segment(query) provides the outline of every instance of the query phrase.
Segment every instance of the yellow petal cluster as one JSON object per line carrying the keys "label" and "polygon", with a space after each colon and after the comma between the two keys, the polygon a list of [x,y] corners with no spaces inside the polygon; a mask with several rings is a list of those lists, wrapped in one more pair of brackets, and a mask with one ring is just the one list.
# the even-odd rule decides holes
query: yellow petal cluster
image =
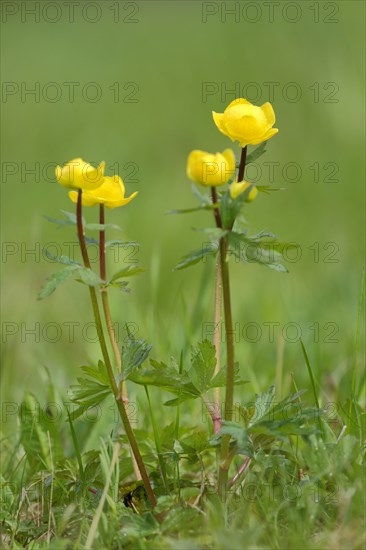
{"label": "yellow petal cluster", "polygon": [[226,184],[229,180],[233,178],[235,170],[235,157],[233,152],[231,149],[227,149],[221,153],[212,154],[205,151],[198,150],[194,150],[189,154],[187,162],[187,175],[189,179],[199,184],[207,186],[217,186]]}
{"label": "yellow petal cluster", "polygon": [[82,158],[75,158],[62,167],[58,166],[56,168],[56,177],[58,181],[63,187],[73,189],[83,189],[90,190],[98,188],[103,183],[105,163],[103,162],[96,168],[83,160]]}
{"label": "yellow petal cluster", "polygon": [[219,130],[233,141],[239,141],[242,148],[248,145],[255,145],[260,143],[266,141],[278,133],[278,129],[273,127],[275,120],[275,115],[271,103],[267,102],[260,107],[254,105],[245,99],[239,98],[229,104],[223,113],[219,113],[213,112],[213,118],[216,125]]}
{"label": "yellow petal cluster", "polygon": [[[137,191],[128,197],[125,197],[125,187],[123,181],[120,176],[116,175],[111,177],[105,176],[101,185],[97,189],[89,190],[84,190],[82,197],[82,206],[93,206],[102,204],[109,208],[116,208],[127,204],[137,195]],[[69,194],[70,199],[75,203],[77,203],[78,193],[74,191],[70,191]]]}
{"label": "yellow petal cluster", "polygon": [[82,205],[87,206],[104,205],[109,208],[114,208],[122,206],[130,202],[137,194],[137,191],[128,197],[125,197],[125,187],[123,181],[120,176],[116,175],[111,177],[104,175],[105,163],[101,162],[97,168],[86,162],[81,158],[77,158],[66,163],[63,167],[57,166],[55,171],[57,180],[64,188],[73,189],[69,193],[69,197],[73,202],[77,202],[79,190],[82,190]]}
{"label": "yellow petal cluster", "polygon": [[232,199],[236,199],[240,194],[244,192],[251,186],[253,186],[244,202],[252,202],[256,197],[258,193],[258,191],[256,187],[250,182],[244,181],[240,182],[234,182],[234,183],[230,185],[230,195]]}

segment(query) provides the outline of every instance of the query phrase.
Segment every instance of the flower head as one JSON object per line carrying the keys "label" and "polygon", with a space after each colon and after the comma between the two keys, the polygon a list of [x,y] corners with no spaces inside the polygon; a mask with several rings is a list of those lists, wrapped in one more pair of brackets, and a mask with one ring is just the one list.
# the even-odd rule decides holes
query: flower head
{"label": "flower head", "polygon": [[[85,206],[93,206],[102,204],[109,208],[114,208],[122,206],[130,202],[137,194],[137,192],[135,192],[127,198],[125,196],[125,186],[120,176],[116,175],[111,177],[105,176],[101,185],[97,189],[84,191],[82,195],[82,204]],[[79,194],[75,191],[70,191],[69,196],[72,201],[76,203]]]}
{"label": "flower head", "polygon": [[70,161],[62,167],[57,166],[55,171],[58,182],[64,187],[72,189],[79,189],[92,190],[97,188],[103,183],[105,163],[103,162],[96,168],[83,160],[82,158],[77,158]]}
{"label": "flower head", "polygon": [[241,194],[247,190],[252,186],[253,186],[251,190],[249,192],[245,200],[245,202],[252,202],[256,197],[258,193],[258,191],[256,187],[250,182],[243,181],[241,182],[235,182],[230,185],[230,195],[232,199],[235,199]]}
{"label": "flower head", "polygon": [[269,102],[264,103],[261,107],[255,106],[245,99],[239,98],[230,103],[223,113],[219,113],[213,112],[213,118],[216,125],[219,130],[233,141],[239,141],[242,148],[249,144],[253,145],[258,144],[269,139],[278,133],[278,129],[273,127],[275,120],[275,115],[272,106]]}
{"label": "flower head", "polygon": [[207,152],[199,150],[194,150],[189,154],[187,162],[187,174],[188,178],[197,183],[207,186],[213,186],[224,185],[233,177],[235,169],[235,157],[233,152],[231,149],[227,149],[221,153],[211,154]]}

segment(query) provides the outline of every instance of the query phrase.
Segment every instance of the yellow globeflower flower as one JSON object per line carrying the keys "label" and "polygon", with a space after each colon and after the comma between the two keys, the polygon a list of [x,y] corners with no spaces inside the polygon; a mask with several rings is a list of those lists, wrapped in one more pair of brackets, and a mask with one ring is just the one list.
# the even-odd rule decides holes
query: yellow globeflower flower
{"label": "yellow globeflower flower", "polygon": [[[110,177],[105,176],[101,185],[97,189],[84,191],[82,195],[82,204],[85,206],[93,206],[102,204],[109,208],[114,208],[122,206],[130,202],[137,194],[137,192],[135,192],[127,198],[125,196],[125,186],[120,176],[117,175]],[[77,203],[78,193],[72,190],[69,194],[70,199],[75,203]]]}
{"label": "yellow globeflower flower", "polygon": [[55,171],[58,182],[65,188],[78,189],[84,189],[89,190],[98,188],[102,184],[104,175],[105,162],[101,162],[99,166],[96,168],[83,160],[82,158],[77,158],[70,161],[63,167],[57,166]]}
{"label": "yellow globeflower flower", "polygon": [[[250,182],[243,181],[241,182],[234,182],[234,183],[230,185],[230,195],[232,199],[236,199],[239,195],[245,191],[251,186],[254,185]],[[256,197],[258,193],[257,187],[253,186],[244,202],[252,202]]]}
{"label": "yellow globeflower flower", "polygon": [[194,150],[189,154],[187,162],[187,175],[189,179],[199,184],[207,186],[216,186],[225,184],[233,177],[235,170],[235,157],[233,152],[231,149],[227,149],[221,153],[211,154],[207,152],[199,150]]}
{"label": "yellow globeflower flower", "polygon": [[245,99],[239,98],[230,103],[223,113],[212,112],[214,121],[219,130],[233,141],[239,141],[242,148],[249,144],[253,145],[258,144],[267,140],[274,136],[279,130],[273,127],[275,120],[275,115],[272,106],[269,102],[264,103],[261,107],[255,106]]}

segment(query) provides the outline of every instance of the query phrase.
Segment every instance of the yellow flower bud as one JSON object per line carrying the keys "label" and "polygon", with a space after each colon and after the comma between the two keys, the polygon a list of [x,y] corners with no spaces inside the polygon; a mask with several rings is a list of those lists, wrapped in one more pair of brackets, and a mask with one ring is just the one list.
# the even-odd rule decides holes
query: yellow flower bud
{"label": "yellow flower bud", "polygon": [[[250,182],[243,181],[241,182],[234,182],[234,183],[230,185],[230,195],[232,199],[236,199],[239,195],[245,191],[251,186],[254,185]],[[257,187],[253,186],[244,202],[252,202],[256,197],[258,193]]]}
{"label": "yellow flower bud", "polygon": [[231,149],[227,149],[221,153],[211,154],[207,152],[199,150],[193,150],[188,157],[187,164],[187,175],[189,179],[199,184],[207,186],[214,186],[223,185],[229,181],[233,176],[235,171],[235,157],[233,152]]}
{"label": "yellow flower bud", "polygon": [[[120,176],[116,175],[111,177],[104,177],[103,182],[97,189],[84,191],[82,195],[82,204],[85,206],[93,206],[103,204],[109,208],[114,208],[122,206],[130,202],[137,194],[137,192],[135,192],[127,198],[125,196],[125,186]],[[72,191],[68,193],[70,198],[75,204],[77,202],[78,194],[76,191]]]}
{"label": "yellow flower bud", "polygon": [[233,141],[239,141],[241,147],[258,144],[267,140],[274,136],[279,130],[273,127],[275,120],[275,115],[272,106],[269,102],[264,103],[261,107],[255,106],[245,99],[239,98],[230,103],[223,113],[219,113],[213,112],[213,118],[216,125],[219,130]]}
{"label": "yellow flower bud", "polygon": [[59,183],[64,187],[74,189],[85,189],[89,190],[98,188],[103,183],[105,163],[103,162],[96,168],[80,158],[77,158],[70,161],[63,167],[57,166],[56,169],[56,177]]}

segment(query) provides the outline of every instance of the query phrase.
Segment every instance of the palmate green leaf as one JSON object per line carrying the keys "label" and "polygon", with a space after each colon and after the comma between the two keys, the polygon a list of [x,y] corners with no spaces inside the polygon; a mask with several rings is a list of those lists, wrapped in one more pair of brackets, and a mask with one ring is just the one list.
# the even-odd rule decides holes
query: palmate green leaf
{"label": "palmate green leaf", "polygon": [[205,258],[212,256],[212,257],[216,256],[218,249],[218,245],[215,243],[207,243],[199,249],[190,253],[183,257],[181,261],[173,268],[173,271],[181,270],[198,263],[201,261],[205,261]]}
{"label": "palmate green leaf", "polygon": [[95,273],[89,268],[82,268],[84,267],[77,269],[77,274],[79,278],[78,281],[89,286],[96,287],[94,286],[103,285],[104,281]]}
{"label": "palmate green leaf", "polygon": [[[60,228],[66,226],[72,225],[76,225],[77,223],[77,219],[75,214],[71,212],[60,210],[64,215],[65,215],[66,219],[61,220],[53,218],[48,216],[44,216],[45,219],[50,222],[53,223],[57,224]],[[85,219],[83,216],[82,220],[82,224],[85,225]]]}
{"label": "palmate green leaf", "polygon": [[229,250],[229,254],[233,255],[239,260],[245,263],[257,263],[279,272],[288,272],[287,268],[280,262],[282,256],[280,251],[282,243],[277,243],[274,241],[268,242],[264,242],[257,239],[253,240],[244,234],[238,233],[233,231],[228,234]]}
{"label": "palmate green leaf", "polygon": [[67,256],[63,255],[58,257],[57,256],[53,256],[48,250],[49,249],[45,249],[44,252],[45,256],[52,261],[65,265],[74,265],[79,267],[83,267],[80,263],[76,262]]}
{"label": "palmate green leaf", "polygon": [[148,344],[145,339],[136,339],[130,332],[127,326],[127,331],[128,337],[127,344],[122,347],[122,361],[123,367],[122,378],[123,380],[128,379],[135,381],[132,376],[136,374],[137,370],[148,357],[152,348],[152,345]]}
{"label": "palmate green leaf", "polygon": [[183,452],[190,454],[194,453],[194,454],[203,452],[209,445],[208,436],[207,432],[196,428],[193,433],[189,434],[189,435],[179,439],[179,443],[181,444]]}
{"label": "palmate green leaf", "polygon": [[107,371],[104,364],[100,359],[98,363],[97,367],[90,366],[86,365],[81,367],[81,370],[91,378],[95,380],[100,383],[108,386],[109,384],[109,380]]}
{"label": "palmate green leaf", "polygon": [[287,397],[283,400],[277,403],[274,400],[275,395],[274,386],[271,386],[268,391],[256,396],[252,413],[249,419],[248,429],[250,434],[257,434],[278,437],[284,437],[290,435],[308,435],[318,431],[319,417],[323,414],[322,411],[316,408],[306,407],[301,403],[300,398],[305,391],[304,389]]}
{"label": "palmate green leaf", "polygon": [[303,436],[312,434],[319,431],[319,419],[323,412],[313,407],[309,407],[294,411],[294,416],[290,416],[290,410],[280,418],[265,420],[264,419],[250,427],[250,433],[255,434],[274,436],[278,438],[290,435],[296,435]]}
{"label": "palmate green leaf", "polygon": [[[213,377],[209,385],[208,389],[210,389],[218,387],[222,387],[226,386],[227,374],[227,366],[221,368],[217,374]],[[236,362],[234,365],[234,385],[242,385],[250,382],[249,381],[241,380],[239,372],[239,363]]]}
{"label": "palmate green leaf", "polygon": [[111,287],[119,289],[119,290],[130,294],[131,290],[129,287],[129,282],[127,281],[115,281],[113,282],[108,283],[108,286]]}
{"label": "palmate green leaf", "polygon": [[82,366],[81,369],[89,378],[79,377],[77,379],[78,384],[71,385],[69,392],[72,403],[79,405],[78,409],[73,410],[69,417],[73,420],[79,417],[90,407],[96,406],[105,400],[112,392],[109,382],[107,371],[103,362],[99,361],[97,367],[87,366]]}
{"label": "palmate green leaf", "polygon": [[193,183],[192,182],[191,187],[192,192],[201,204],[207,204],[212,206],[211,196],[210,193],[201,193],[201,190]]}
{"label": "palmate green leaf", "polygon": [[254,447],[249,433],[247,429],[243,428],[241,425],[234,422],[228,421],[223,420],[219,433],[211,439],[211,443],[214,447],[220,444],[222,436],[229,435],[236,445],[238,454],[245,454],[246,456],[253,457],[254,455]]}
{"label": "palmate green leaf", "polygon": [[[180,402],[193,398],[196,398],[200,396],[200,392],[196,389],[185,371],[180,374],[176,366],[169,366],[162,362],[158,362],[152,359],[150,361],[150,367],[143,369],[136,369],[128,375],[128,379],[140,385],[155,386],[170,392],[174,394],[178,394]],[[170,404],[175,405],[179,402],[175,403],[167,402],[166,405]]]}
{"label": "palmate green leaf", "polygon": [[[65,267],[65,268],[51,275],[43,286],[37,297],[39,301],[51,295],[60,285],[66,281],[73,275],[77,275],[77,281],[92,287],[105,284],[104,283],[101,278],[89,268],[85,268],[74,262]],[[69,259],[72,262],[68,257],[64,256],[57,259],[62,263],[68,263]]]}
{"label": "palmate green leaf", "polygon": [[192,366],[188,373],[188,375],[193,384],[200,394],[205,393],[209,387],[213,376],[216,364],[216,352],[215,347],[209,340],[205,340],[192,349],[191,360]]}
{"label": "palmate green leaf", "polygon": [[109,283],[112,283],[116,281],[121,278],[130,277],[146,271],[146,269],[141,267],[129,265],[121,269],[114,274],[109,281]]}
{"label": "palmate green leaf", "polygon": [[[64,210],[60,210],[66,217],[71,223],[77,225],[77,217],[75,213],[66,211]],[[86,222],[84,217],[83,216],[82,221],[82,222],[84,226]]]}
{"label": "palmate green leaf", "polygon": [[275,386],[273,385],[266,391],[265,391],[260,394],[256,394],[254,403],[251,409],[250,420],[250,426],[261,420],[265,416],[272,406],[275,396]]}
{"label": "palmate green leaf", "polygon": [[39,293],[37,299],[41,300],[51,295],[60,285],[66,281],[79,269],[78,265],[69,265],[60,271],[53,274],[49,277]]}

